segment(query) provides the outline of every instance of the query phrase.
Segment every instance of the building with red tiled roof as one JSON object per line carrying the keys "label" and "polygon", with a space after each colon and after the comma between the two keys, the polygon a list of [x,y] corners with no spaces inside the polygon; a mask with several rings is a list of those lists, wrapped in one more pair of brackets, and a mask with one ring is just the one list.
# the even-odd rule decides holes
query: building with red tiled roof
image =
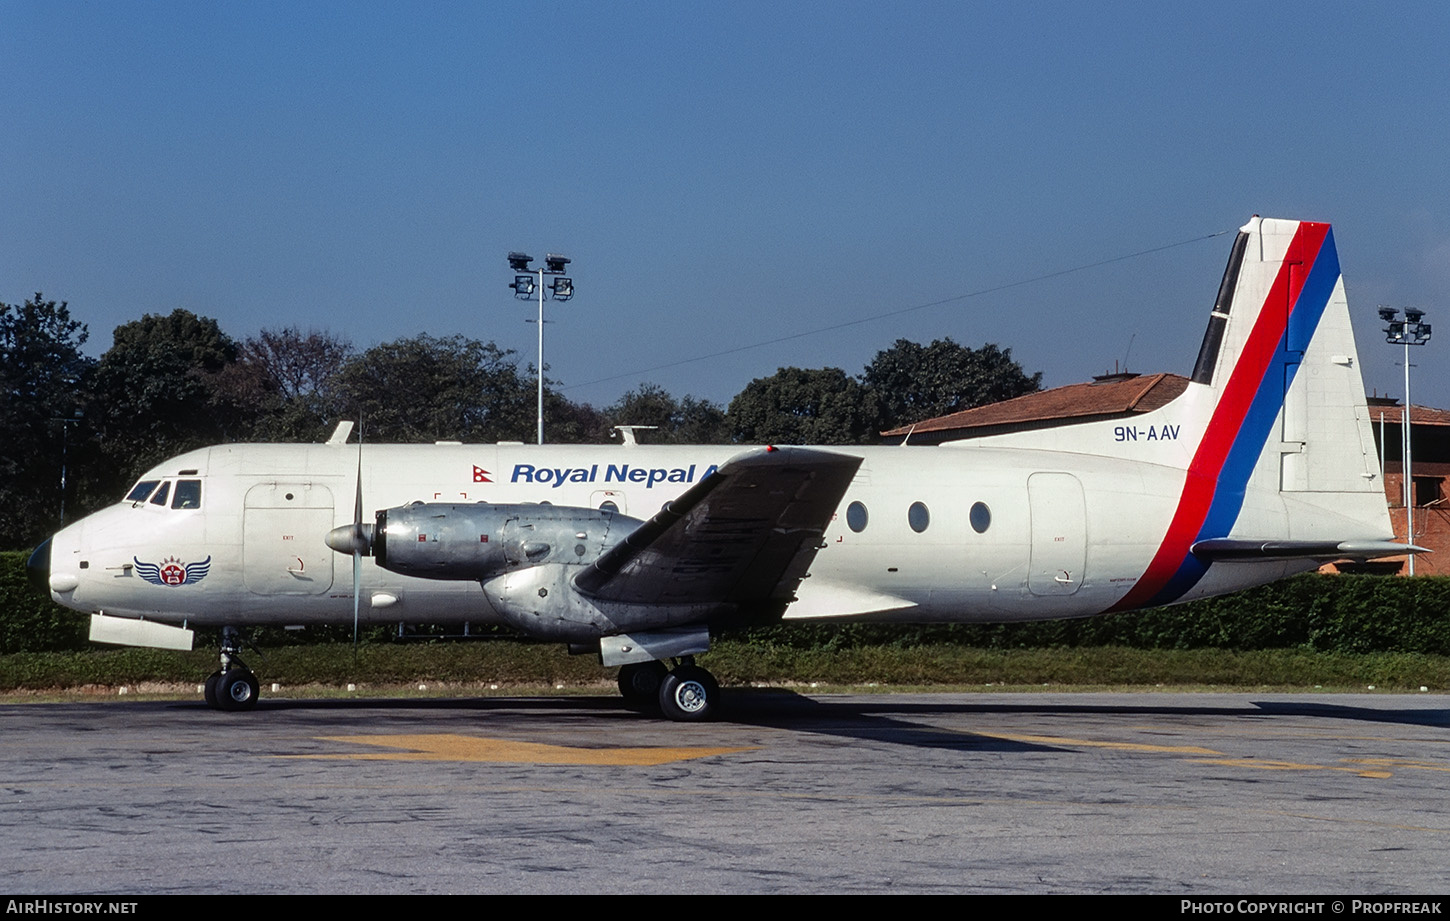
{"label": "building with red tiled roof", "polygon": [[[1411,405],[1410,411],[1412,496],[1414,534],[1411,542],[1433,551],[1416,557],[1416,575],[1450,575],[1450,504],[1450,492],[1446,489],[1450,475],[1450,411],[1428,407]],[[1404,499],[1403,426],[1404,407],[1398,400],[1371,395],[1368,399],[1369,416],[1381,457],[1386,492],[1392,524],[1398,537],[1404,539],[1407,518]]]}
{"label": "building with red tiled roof", "polygon": [[1189,380],[1176,374],[1160,373],[1151,375],[1123,374],[1102,375],[1089,383],[1068,385],[915,423],[882,433],[883,443],[892,444],[934,445],[944,442],[1063,425],[1128,417],[1158,409],[1185,391]]}

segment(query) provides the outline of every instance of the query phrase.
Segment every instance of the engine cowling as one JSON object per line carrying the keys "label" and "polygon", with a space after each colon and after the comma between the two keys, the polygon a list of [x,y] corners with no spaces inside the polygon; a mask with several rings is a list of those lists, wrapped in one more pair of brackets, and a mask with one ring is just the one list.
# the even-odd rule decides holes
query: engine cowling
{"label": "engine cowling", "polygon": [[336,527],[328,543],[340,552],[350,552],[354,542],[372,555],[379,566],[398,574],[428,579],[478,581],[487,600],[503,621],[529,636],[578,644],[597,641],[600,637],[704,623],[721,609],[719,604],[620,603],[595,599],[577,590],[573,577],[644,523],[638,519],[595,509],[543,504],[461,504],[416,502],[378,512],[372,525]]}
{"label": "engine cowling", "polygon": [[637,519],[602,510],[542,504],[461,504],[419,502],[378,512],[370,545],[377,565],[399,574],[429,579],[481,581],[522,568],[550,563],[586,565],[643,523]]}

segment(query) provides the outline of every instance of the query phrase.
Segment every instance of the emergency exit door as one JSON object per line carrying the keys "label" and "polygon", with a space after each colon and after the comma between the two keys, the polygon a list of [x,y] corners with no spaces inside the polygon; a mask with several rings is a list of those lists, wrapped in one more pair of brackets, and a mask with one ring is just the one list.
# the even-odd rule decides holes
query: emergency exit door
{"label": "emergency exit door", "polygon": [[303,482],[258,484],[247,491],[244,509],[244,579],[249,592],[268,595],[312,595],[327,592],[332,586],[335,553],[325,543],[326,535],[333,525],[333,497],[328,487]]}
{"label": "emergency exit door", "polygon": [[1070,595],[1077,592],[1083,581],[1086,550],[1086,521],[1084,495],[1080,481],[1070,473],[1033,473],[1028,480],[1031,531],[1029,589],[1033,595],[1052,596]]}

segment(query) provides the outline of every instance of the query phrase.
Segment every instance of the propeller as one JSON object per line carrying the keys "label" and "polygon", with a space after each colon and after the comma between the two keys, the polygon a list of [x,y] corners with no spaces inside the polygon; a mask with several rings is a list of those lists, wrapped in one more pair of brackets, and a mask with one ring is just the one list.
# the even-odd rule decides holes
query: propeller
{"label": "propeller", "polygon": [[363,530],[362,463],[363,434],[359,426],[357,476],[356,480],[352,551],[353,573],[353,606],[354,610],[353,649],[355,662],[357,657],[360,610],[360,577],[361,555],[364,538]]}
{"label": "propeller", "polygon": [[361,423],[359,427],[357,473],[353,523],[333,528],[326,537],[326,543],[333,550],[342,553],[351,553],[353,561],[353,602],[354,614],[353,637],[354,659],[357,655],[360,613],[361,575],[361,558],[365,555],[371,555],[371,549],[374,525],[363,522],[362,462],[363,442]]}

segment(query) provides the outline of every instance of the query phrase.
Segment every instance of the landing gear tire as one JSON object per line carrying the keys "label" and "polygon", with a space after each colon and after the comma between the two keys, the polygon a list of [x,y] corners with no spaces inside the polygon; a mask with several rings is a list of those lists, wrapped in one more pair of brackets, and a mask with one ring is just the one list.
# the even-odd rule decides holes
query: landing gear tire
{"label": "landing gear tire", "polygon": [[643,707],[653,706],[659,700],[659,689],[668,672],[666,666],[660,661],[645,662],[621,666],[618,677],[618,684],[620,692],[626,703],[632,706]]}
{"label": "landing gear tire", "polygon": [[720,691],[715,679],[705,669],[690,665],[681,665],[664,677],[658,692],[658,701],[664,717],[675,721],[700,722],[713,718],[719,709]]}
{"label": "landing gear tire", "polygon": [[217,694],[217,685],[223,673],[219,670],[206,677],[204,685],[204,698],[207,705],[213,709],[219,709],[220,703]]}
{"label": "landing gear tire", "polygon": [[221,674],[216,683],[215,695],[220,709],[230,711],[240,711],[249,710],[255,707],[259,694],[259,684],[255,676],[249,671],[241,669],[233,669]]}

